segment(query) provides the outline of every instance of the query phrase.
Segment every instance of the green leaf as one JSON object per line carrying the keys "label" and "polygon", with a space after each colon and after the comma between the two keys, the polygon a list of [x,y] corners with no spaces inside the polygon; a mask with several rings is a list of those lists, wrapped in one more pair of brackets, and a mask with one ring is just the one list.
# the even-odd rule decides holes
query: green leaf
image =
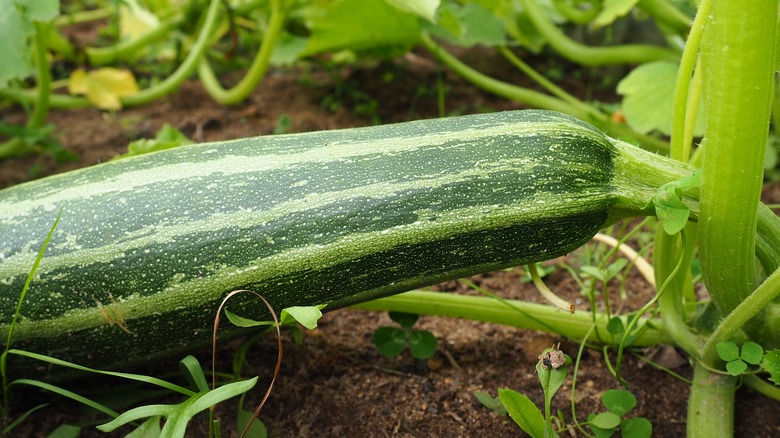
{"label": "green leaf", "polygon": [[533,402],[524,395],[510,389],[506,389],[502,388],[497,391],[500,399],[510,416],[521,429],[534,438],[545,438],[545,421],[542,412]]}
{"label": "green leaf", "polygon": [[438,25],[429,29],[432,34],[446,39],[456,44],[466,47],[477,45],[492,46],[498,46],[506,44],[506,38],[504,22],[489,9],[478,2],[470,2],[462,5],[454,2],[448,2],[439,7],[439,18]]}
{"label": "green leaf", "polygon": [[716,346],[716,350],[720,358],[725,361],[730,361],[739,359],[739,349],[737,345],[733,342],[729,341],[719,342]]}
{"label": "green leaf", "polygon": [[[265,438],[268,436],[267,429],[262,421],[256,418],[255,418],[248,430],[245,436],[248,438]],[[242,433],[253,416],[253,412],[243,409],[239,409],[237,416],[237,432]]]}
{"label": "green leaf", "polygon": [[123,438],[155,438],[160,437],[161,433],[160,420],[162,419],[159,417],[150,417],[143,423]]}
{"label": "green leaf", "polygon": [[3,62],[0,62],[0,88],[6,88],[9,80],[18,79],[25,79],[34,73],[31,54],[30,41],[35,32],[34,21],[47,22],[59,15],[59,0],[26,1],[22,0],[0,0],[0,51],[3,55]]}
{"label": "green leaf", "polygon": [[400,10],[414,14],[424,18],[431,22],[435,21],[435,15],[440,2],[439,0],[385,0],[386,2]]}
{"label": "green leaf", "polygon": [[700,178],[701,172],[698,170],[691,175],[682,179],[665,184],[658,190],[653,200],[656,214],[663,227],[664,231],[668,234],[673,235],[681,231],[687,223],[690,213],[689,209],[682,200],[684,191],[700,186]]}
{"label": "green leaf", "polygon": [[347,49],[357,51],[384,49],[406,49],[414,45],[419,41],[420,31],[418,16],[400,10],[381,0],[340,0],[323,9],[315,7],[311,8],[310,15],[311,34],[301,55],[304,56]]}
{"label": "green leaf", "polygon": [[761,363],[761,367],[770,374],[769,380],[776,384],[776,385],[780,385],[780,350],[768,350],[764,356]]}
{"label": "green leaf", "polygon": [[280,35],[271,56],[270,61],[271,65],[278,67],[291,65],[301,57],[306,47],[308,40],[307,38],[290,34],[285,32]]}
{"label": "green leaf", "polygon": [[[666,135],[671,135],[673,97],[677,74],[678,65],[670,62],[660,61],[640,65],[636,68],[618,84],[617,92],[624,96],[622,106],[628,125],[641,133],[647,133],[656,129]],[[703,117],[700,113],[694,128],[694,136],[703,136],[704,128]]]}
{"label": "green leaf", "polygon": [[746,371],[748,367],[746,363],[741,360],[734,360],[726,363],[726,369],[730,375],[734,376],[738,376]]}
{"label": "green leaf", "polygon": [[608,281],[613,278],[624,269],[628,262],[628,259],[620,258],[606,267],[606,277]]}
{"label": "green leaf", "polygon": [[289,325],[295,322],[299,323],[307,329],[311,330],[317,327],[317,323],[322,316],[321,308],[322,310],[326,305],[320,305],[316,306],[294,306],[283,309],[281,315],[281,325]]}
{"label": "green leaf", "polygon": [[398,312],[389,312],[388,314],[389,318],[401,326],[406,329],[410,329],[416,323],[419,318],[418,314]]}
{"label": "green leaf", "polygon": [[634,417],[636,418],[624,419],[620,424],[620,430],[622,438],[650,438],[652,435],[652,424],[648,419],[641,417]]}
{"label": "green leaf", "polygon": [[617,19],[627,14],[635,7],[639,0],[605,0],[603,3],[602,8],[600,12],[593,21],[592,24],[595,27],[603,27],[612,24]]}
{"label": "green leaf", "polygon": [[607,329],[609,333],[616,336],[621,334],[626,330],[620,317],[615,316],[609,320],[607,325]]}
{"label": "green leaf", "polygon": [[140,139],[129,143],[127,153],[113,158],[119,159],[172,148],[195,143],[178,130],[166,122],[161,129],[156,134],[155,139]]}
{"label": "green leaf", "polygon": [[409,348],[412,356],[418,359],[428,359],[434,355],[438,347],[438,341],[436,338],[431,332],[423,330],[412,330],[409,334],[408,340],[409,342]]}
{"label": "green leaf", "polygon": [[160,436],[184,437],[187,425],[192,418],[200,412],[223,401],[244,393],[251,389],[256,383],[259,378],[255,377],[251,379],[230,383],[209,391],[196,393],[180,404],[172,405],[148,405],[129,410],[108,423],[97,426],[97,429],[103,432],[110,432],[128,423],[147,417],[166,417],[166,421]]}
{"label": "green leaf", "polygon": [[225,314],[230,322],[238,327],[246,328],[260,326],[271,326],[275,325],[273,321],[258,321],[248,318],[243,317],[236,314],[227,309],[224,309]]}
{"label": "green leaf", "polygon": [[614,428],[606,429],[600,428],[590,423],[597,415],[592,413],[588,415],[588,420],[589,424],[588,425],[594,433],[596,438],[610,438],[614,433]]}
{"label": "green leaf", "polygon": [[82,428],[78,426],[74,425],[66,424],[62,424],[59,426],[46,437],[49,438],[79,438]]}
{"label": "green leaf", "polygon": [[605,412],[597,414],[591,421],[590,419],[590,424],[599,428],[604,429],[615,429],[620,425],[621,419],[619,416],[611,412]]}
{"label": "green leaf", "polygon": [[636,398],[630,391],[610,389],[606,391],[602,397],[602,402],[609,411],[621,417],[631,410],[636,406],[637,402]]}
{"label": "green leaf", "polygon": [[189,355],[179,361],[180,370],[190,385],[198,392],[207,391],[209,388],[207,381],[202,368],[198,360],[193,355]]}
{"label": "green leaf", "polygon": [[585,265],[580,268],[581,272],[585,273],[585,274],[603,282],[605,277],[604,275],[604,271],[595,266]]}
{"label": "green leaf", "polygon": [[751,365],[758,365],[761,361],[764,354],[764,350],[759,344],[749,341],[743,344],[741,351],[740,358],[741,359]]}
{"label": "green leaf", "polygon": [[406,344],[406,331],[395,327],[384,326],[376,329],[373,334],[373,340],[374,344],[377,348],[380,355],[387,357],[394,357],[400,355],[404,349]]}
{"label": "green leaf", "polygon": [[498,396],[494,397],[486,392],[482,391],[475,391],[473,394],[476,399],[484,406],[501,416],[506,415],[507,411],[503,404]]}

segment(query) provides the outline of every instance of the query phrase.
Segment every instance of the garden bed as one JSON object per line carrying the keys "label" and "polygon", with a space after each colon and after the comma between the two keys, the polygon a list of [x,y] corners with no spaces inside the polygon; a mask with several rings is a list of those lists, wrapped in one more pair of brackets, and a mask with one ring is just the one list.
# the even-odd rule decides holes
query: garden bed
{"label": "garden bed", "polygon": [[[560,341],[562,350],[575,358],[579,345],[553,335],[457,319],[422,317],[417,328],[431,330],[439,340],[438,353],[426,361],[414,359],[408,353],[398,358],[382,358],[370,340],[374,329],[391,323],[386,314],[347,309],[327,313],[316,330],[307,332],[300,347],[285,336],[284,362],[274,391],[260,416],[272,436],[517,436],[520,431],[512,421],[486,408],[473,395],[480,390],[495,396],[498,388],[510,387],[527,395],[539,405],[543,396],[534,368],[539,352]],[[214,103],[196,82],[187,82],[178,93],[147,106],[110,113],[91,109],[53,112],[48,120],[56,125],[62,145],[79,155],[76,163],[56,164],[47,156],[28,157],[0,162],[0,188],[31,178],[106,161],[125,151],[128,141],[151,136],[167,122],[198,142],[271,134],[288,117],[290,132],[315,131],[438,116],[435,90],[438,73],[447,86],[446,111],[461,113],[520,108],[506,100],[476,91],[460,79],[440,72],[432,60],[410,54],[400,60],[357,68],[326,70],[291,69],[272,71],[250,100],[236,107],[225,107]],[[638,407],[629,414],[647,417],[653,424],[654,436],[684,436],[689,384],[630,355],[623,368],[628,387],[638,399]],[[589,413],[601,412],[600,394],[619,385],[609,372],[601,352],[587,349],[581,359],[574,397],[578,421],[584,421]],[[780,435],[780,408],[776,402],[743,388],[737,393],[736,436],[772,437]],[[517,272],[496,272],[472,278],[475,283],[503,297],[543,302],[532,284],[523,283]],[[249,353],[245,375],[257,373],[263,378],[245,402],[248,409],[259,401],[272,373],[276,356],[276,341],[268,335]],[[37,414],[18,432],[23,436],[39,435],[61,424],[97,417],[84,414],[70,403],[59,402]],[[631,274],[624,285],[628,298],[620,304],[624,310],[640,308],[654,293],[639,275]],[[545,280],[553,290],[587,308],[587,302],[567,273],[559,268]],[[653,357],[684,378],[691,378],[692,368],[673,349],[658,348]],[[571,378],[554,400],[553,412],[562,411],[566,424],[571,424]],[[217,412],[225,427],[233,431],[235,400],[220,404]],[[177,371],[176,359],[141,370],[151,375],[163,376]],[[220,346],[218,369],[229,371],[234,343]],[[191,436],[207,436],[205,417],[190,425]],[[452,281],[437,288],[471,294],[463,284]],[[205,367],[210,363],[210,350],[197,353]],[[567,261],[575,265],[582,255],[572,254]],[[2,113],[11,122],[24,116]]]}

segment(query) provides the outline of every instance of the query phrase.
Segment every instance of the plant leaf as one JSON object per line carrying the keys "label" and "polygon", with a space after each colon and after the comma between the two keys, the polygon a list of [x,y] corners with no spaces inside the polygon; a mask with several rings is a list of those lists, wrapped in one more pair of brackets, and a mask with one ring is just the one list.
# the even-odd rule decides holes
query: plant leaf
{"label": "plant leaf", "polygon": [[[628,125],[639,132],[646,133],[656,130],[666,135],[671,135],[672,117],[672,109],[678,66],[677,64],[664,61],[658,61],[640,65],[632,70],[619,84],[616,91],[623,96],[622,108]],[[704,131],[704,121],[701,110],[694,128],[694,136],[702,136]]]}
{"label": "plant leaf", "polygon": [[47,22],[59,15],[59,0],[40,0],[34,1],[12,0],[0,0],[0,51],[3,55],[3,60],[0,64],[0,88],[6,88],[9,80],[27,78],[34,73],[30,48],[28,43],[35,32],[34,21]]}
{"label": "plant leaf", "polygon": [[209,387],[201,365],[197,359],[193,355],[189,355],[179,361],[180,370],[192,387],[198,392],[207,391]]}
{"label": "plant leaf", "polygon": [[600,12],[593,21],[592,24],[595,27],[603,27],[612,24],[617,19],[627,14],[635,7],[639,0],[605,0],[603,4]]}
{"label": "plant leaf", "polygon": [[402,327],[406,329],[411,329],[419,318],[418,314],[411,313],[397,312],[387,312],[390,319],[398,324]]}
{"label": "plant leaf", "polygon": [[200,392],[189,397],[182,403],[174,405],[151,405],[143,406],[127,411],[110,422],[97,426],[98,430],[105,432],[110,432],[130,422],[149,417],[166,417],[166,422],[161,432],[161,436],[172,437],[184,437],[188,423],[196,414],[223,401],[246,392],[256,385],[258,377],[230,383],[209,391]]}
{"label": "plant leaf", "polygon": [[740,360],[734,360],[726,363],[726,369],[730,375],[734,376],[738,376],[747,370],[748,366],[744,361]]}
{"label": "plant leaf", "polygon": [[447,2],[439,8],[439,20],[436,27],[430,27],[431,33],[444,38],[460,46],[469,47],[476,45],[497,46],[505,44],[506,38],[504,22],[495,14],[480,2],[469,2],[462,5],[454,2]]}
{"label": "plant leaf", "polygon": [[440,1],[438,0],[385,0],[386,2],[400,10],[417,15],[426,19],[432,23],[435,19],[436,10],[439,7]]}
{"label": "plant leaf", "polygon": [[130,71],[106,67],[86,72],[82,69],[77,69],[72,72],[68,82],[68,88],[71,94],[81,94],[86,95],[87,99],[99,109],[116,110],[121,108],[121,97],[136,94],[139,89],[134,77]]}
{"label": "plant leaf", "polygon": [[534,438],[545,438],[545,421],[542,412],[528,397],[513,390],[503,388],[498,390],[498,395],[501,402],[506,409],[510,416],[521,429]]}
{"label": "plant leaf", "polygon": [[733,342],[729,341],[719,342],[716,346],[716,350],[720,358],[725,361],[730,361],[739,359],[739,349],[737,345]]}
{"label": "plant leaf", "polygon": [[764,355],[764,350],[759,344],[749,341],[742,345],[740,359],[752,365],[757,365],[761,362]]}
{"label": "plant leaf", "polygon": [[609,411],[621,417],[622,417],[636,406],[637,402],[636,398],[630,391],[611,389],[606,391],[602,397],[602,402]]}
{"label": "plant leaf", "polygon": [[225,314],[230,322],[238,327],[246,328],[260,326],[271,326],[275,325],[273,321],[259,321],[248,318],[243,317],[236,314],[232,312],[227,309],[224,309]]}
{"label": "plant leaf", "polygon": [[406,344],[406,332],[403,330],[395,327],[385,326],[376,329],[373,334],[373,340],[374,344],[377,348],[380,355],[387,357],[394,357],[400,355],[404,349]]}
{"label": "plant leaf", "polygon": [[761,365],[764,370],[770,374],[769,380],[776,384],[780,386],[780,350],[768,350],[762,360]]}
{"label": "plant leaf", "polygon": [[619,416],[611,412],[605,412],[597,414],[591,421],[590,419],[590,424],[602,429],[612,429],[617,428],[620,424],[621,420]]}
{"label": "plant leaf", "polygon": [[[248,430],[246,436],[248,438],[266,438],[268,435],[267,429],[263,422],[256,418],[255,418]],[[241,432],[245,430],[247,424],[252,418],[254,413],[240,408],[237,415],[237,431]]]}
{"label": "plant leaf", "polygon": [[507,411],[503,404],[498,396],[494,397],[486,392],[482,391],[475,391],[473,394],[476,399],[484,406],[501,416],[506,415]]}
{"label": "plant leaf", "polygon": [[633,417],[635,418],[624,419],[620,424],[620,431],[623,438],[650,438],[652,435],[652,424],[648,419],[641,417]]}
{"label": "plant leaf", "polygon": [[310,330],[316,328],[319,320],[323,316],[321,311],[326,305],[320,305],[316,306],[294,306],[282,309],[280,325],[288,325],[295,322],[299,323],[306,328]]}
{"label": "plant leaf", "polygon": [[668,234],[673,235],[681,231],[687,223],[690,213],[689,209],[682,200],[682,195],[685,190],[689,190],[700,185],[700,178],[701,172],[698,170],[689,176],[666,184],[661,187],[656,194],[653,200],[656,214],[663,227],[664,231]]}
{"label": "plant leaf", "polygon": [[434,355],[438,347],[438,340],[432,333],[426,330],[412,330],[409,334],[409,348],[412,356],[418,359],[428,359]]}
{"label": "plant leaf", "polygon": [[398,49],[405,50],[418,42],[420,33],[419,19],[416,15],[402,11],[383,1],[342,0],[323,8],[315,7],[309,8],[310,36],[301,56],[308,56],[321,53],[348,49],[354,51]]}
{"label": "plant leaf", "polygon": [[160,417],[150,417],[143,423],[131,432],[123,438],[155,438],[160,437],[161,434]]}
{"label": "plant leaf", "polygon": [[69,424],[61,424],[53,431],[46,438],[79,438],[82,428],[78,426]]}

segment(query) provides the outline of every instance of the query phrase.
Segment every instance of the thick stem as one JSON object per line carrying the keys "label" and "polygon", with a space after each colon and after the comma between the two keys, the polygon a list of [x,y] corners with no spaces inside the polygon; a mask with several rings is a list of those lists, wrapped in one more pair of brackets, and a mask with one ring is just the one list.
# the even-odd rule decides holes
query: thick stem
{"label": "thick stem", "polygon": [[703,161],[699,237],[702,275],[708,290],[722,314],[727,315],[756,288],[755,249],[756,215],[762,183],[764,154],[766,146],[775,62],[775,47],[778,4],[776,0],[754,0],[747,2],[732,0],[722,0],[714,2],[702,52],[707,109],[706,114],[706,144]]}
{"label": "thick stem", "polygon": [[[391,311],[461,318],[559,334],[571,339],[581,340],[586,337],[588,342],[598,342],[602,341],[615,344],[618,340],[607,331],[608,318],[601,313],[596,320],[596,327],[593,331],[593,318],[590,312],[580,311],[573,313],[564,312],[548,305],[538,304],[512,300],[499,300],[494,298],[469,296],[434,292],[414,291],[351,306],[356,309],[379,311]],[[639,328],[632,346],[648,346],[671,341],[662,330],[658,330],[658,321],[642,318],[638,324]]]}
{"label": "thick stem", "polygon": [[731,376],[712,373],[697,361],[694,366],[694,376],[689,398],[687,424],[687,438],[733,438],[734,422],[734,396],[737,379]]}

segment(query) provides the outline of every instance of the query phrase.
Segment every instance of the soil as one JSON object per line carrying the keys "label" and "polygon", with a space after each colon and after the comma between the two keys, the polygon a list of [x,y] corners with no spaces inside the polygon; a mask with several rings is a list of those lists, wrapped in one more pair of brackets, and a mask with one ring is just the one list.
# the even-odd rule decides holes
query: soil
{"label": "soil", "polygon": [[[496,395],[496,389],[508,387],[522,392],[541,406],[543,393],[533,369],[542,350],[561,341],[561,349],[575,358],[579,345],[555,335],[457,319],[422,316],[417,328],[430,330],[439,339],[439,349],[431,360],[414,360],[408,353],[396,358],[380,357],[370,338],[377,327],[392,324],[386,314],[347,309],[327,313],[315,330],[307,332],[300,346],[284,335],[284,357],[279,378],[260,416],[272,436],[504,437],[523,435],[513,422],[480,404],[474,396],[476,390]],[[486,110],[518,109],[522,106],[481,92],[452,74],[438,71],[436,64],[423,55],[411,54],[391,62],[328,69],[316,66],[271,71],[249,101],[234,107],[222,107],[210,99],[196,80],[187,82],[177,93],[145,107],[110,113],[94,110],[55,111],[49,116],[64,146],[78,155],[78,162],[59,164],[44,154],[0,162],[0,188],[36,177],[102,162],[125,151],[129,140],[150,137],[167,122],[199,142],[270,134],[282,114],[290,118],[292,132],[359,126],[378,122],[387,123],[438,116],[436,89],[438,78],[445,84],[447,113],[470,113]],[[637,355],[664,354],[673,359],[662,361],[681,378],[657,369],[629,355],[622,369],[639,404],[628,416],[644,416],[652,422],[655,437],[685,436],[688,385],[682,378],[690,379],[692,372],[687,360],[671,347],[654,350],[638,351]],[[584,421],[589,413],[603,412],[599,397],[608,389],[620,387],[607,368],[602,350],[585,350],[579,368],[574,396],[577,421]],[[743,387],[737,394],[736,436],[780,437],[780,404]],[[84,413],[71,403],[59,401],[37,413],[18,430],[21,436],[42,436],[61,424],[103,418]],[[247,396],[245,407],[250,410],[259,402],[273,372],[277,351],[276,340],[271,335],[260,340],[250,353],[244,376],[261,375],[260,385]],[[516,272],[497,272],[474,277],[472,281],[501,296],[542,302],[532,285],[524,284]],[[517,83],[528,83],[522,76],[507,76],[509,70],[488,51],[468,51],[460,54],[473,66]],[[640,307],[651,297],[652,289],[633,271],[626,283],[627,299],[620,303],[624,311]],[[580,309],[589,305],[569,275],[560,268],[547,278],[548,286],[577,303]],[[553,412],[561,411],[566,424],[572,424],[571,377],[554,401]],[[218,407],[217,414],[223,424],[223,436],[238,436],[234,424],[236,402],[231,400]],[[605,72],[593,71],[567,86],[582,96]],[[140,371],[159,377],[177,373],[178,367],[174,359]],[[234,344],[221,347],[218,369],[229,372]],[[207,436],[207,421],[202,418],[190,425],[189,436]],[[436,288],[459,293],[475,293],[454,280]],[[11,108],[0,113],[4,122],[23,122],[24,116]],[[211,364],[210,351],[195,352],[206,368]],[[612,303],[619,302],[618,284],[610,285]],[[144,403],[176,403],[176,398],[144,400]],[[106,382],[80,382],[80,391]],[[91,428],[83,436],[101,436]],[[577,252],[567,262],[577,263]],[[608,357],[614,363],[614,351]]]}

